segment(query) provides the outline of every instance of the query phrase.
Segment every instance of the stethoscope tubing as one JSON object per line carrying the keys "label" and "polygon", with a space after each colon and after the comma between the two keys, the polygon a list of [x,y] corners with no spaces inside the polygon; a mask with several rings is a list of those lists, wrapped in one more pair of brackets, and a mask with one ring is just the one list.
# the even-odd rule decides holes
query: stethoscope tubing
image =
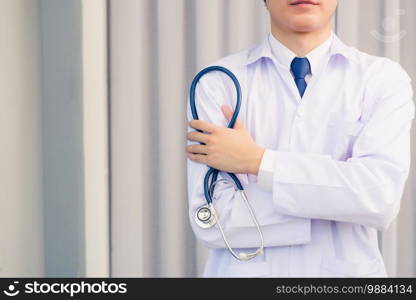
{"label": "stethoscope tubing", "polygon": [[[225,244],[232,256],[239,260],[249,260],[263,253],[264,245],[264,238],[259,223],[249,202],[241,183],[235,174],[230,172],[227,172],[235,184],[236,188],[240,191],[241,196],[250,214],[252,220],[258,231],[260,239],[260,245],[258,249],[251,253],[243,252],[237,253],[231,246],[226,236],[225,232],[214,207],[212,196],[214,193],[216,183],[226,179],[217,180],[219,170],[211,167],[210,166],[204,178],[204,194],[207,204],[202,207],[197,211],[196,215],[197,225],[199,221],[202,228],[209,228],[216,224],[217,224]],[[193,118],[197,121],[199,119],[196,107],[195,100],[196,88],[201,77],[210,72],[217,71],[223,72],[230,77],[234,84],[236,91],[236,105],[231,119],[227,127],[229,128],[233,128],[237,119],[241,105],[241,87],[235,75],[229,70],[220,66],[211,66],[200,71],[193,80],[190,89],[190,106]],[[213,217],[213,219],[199,219],[198,214],[202,209],[205,210],[209,210]],[[200,129],[196,131],[202,132]]]}
{"label": "stethoscope tubing", "polygon": [[[236,93],[236,102],[233,114],[231,119],[227,127],[229,128],[233,128],[237,119],[241,106],[241,87],[239,82],[235,75],[231,71],[224,67],[220,66],[210,66],[200,71],[194,78],[191,84],[190,89],[190,105],[192,116],[194,120],[199,120],[198,114],[195,101],[196,89],[197,85],[202,77],[208,73],[212,72],[217,71],[224,73],[231,79],[235,87]],[[213,200],[212,197],[215,188],[213,185],[216,181],[220,170],[210,167],[206,174],[204,178],[204,194],[207,204],[211,204]],[[244,189],[240,181],[234,173],[228,172],[227,173],[234,182],[236,186],[239,190],[243,191]],[[198,132],[202,132],[201,130],[197,130]]]}

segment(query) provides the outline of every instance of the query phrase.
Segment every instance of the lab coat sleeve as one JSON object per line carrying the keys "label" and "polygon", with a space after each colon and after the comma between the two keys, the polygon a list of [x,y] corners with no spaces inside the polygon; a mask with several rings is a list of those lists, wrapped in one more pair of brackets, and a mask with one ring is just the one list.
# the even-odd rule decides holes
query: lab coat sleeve
{"label": "lab coat sleeve", "polygon": [[[239,205],[235,205],[236,201],[241,201],[239,194],[235,192],[234,185],[220,181],[216,186],[213,201],[214,206],[220,216],[221,223],[224,229],[231,246],[237,248],[251,248],[258,247],[260,243],[260,239],[255,225],[250,223],[242,225],[234,222],[232,215],[235,214],[246,213],[246,207]],[[221,110],[221,104],[227,104],[231,107],[234,107],[234,99],[233,86],[227,86],[229,78],[225,78],[217,72],[211,72],[200,79],[196,91],[196,102],[199,119],[226,127],[228,123]],[[209,167],[200,163],[194,162],[188,159],[187,164],[188,198],[189,217],[191,226],[194,233],[197,238],[204,246],[212,248],[226,248],[219,229],[215,226],[209,229],[203,229],[198,226],[195,221],[195,214],[198,208],[206,203],[203,186],[204,177]],[[275,234],[276,230],[272,224],[263,230],[265,237],[265,246],[278,246],[289,242],[294,244],[303,242],[305,238],[305,224],[293,221],[283,225],[279,224],[274,225],[284,229],[290,227],[300,232],[297,236],[286,230],[280,234]],[[243,185],[247,184],[247,174],[237,174]],[[187,117],[188,121],[193,120],[188,100],[187,107]],[[229,178],[226,173],[220,171],[218,179]],[[188,145],[197,143],[188,140]],[[188,126],[188,132],[195,130]],[[236,210],[245,210],[242,212],[236,212]],[[260,224],[263,221],[259,219]]]}
{"label": "lab coat sleeve", "polygon": [[385,231],[398,213],[405,183],[408,176],[410,163],[410,131],[415,109],[412,99],[413,93],[408,75],[397,63],[393,68],[388,69],[389,77],[373,85],[373,99],[374,103],[368,111],[365,124],[354,143],[351,157],[345,161],[337,161],[326,155],[312,153],[275,151],[267,149],[261,163],[258,184],[272,193],[273,204],[278,212],[294,216],[309,218],[324,219],[361,224]]}
{"label": "lab coat sleeve", "polygon": [[259,168],[258,176],[258,180],[257,183],[259,187],[267,191],[271,192],[273,188],[273,181],[275,169],[275,158],[276,156],[275,151],[272,151],[268,149],[266,149],[263,155]]}

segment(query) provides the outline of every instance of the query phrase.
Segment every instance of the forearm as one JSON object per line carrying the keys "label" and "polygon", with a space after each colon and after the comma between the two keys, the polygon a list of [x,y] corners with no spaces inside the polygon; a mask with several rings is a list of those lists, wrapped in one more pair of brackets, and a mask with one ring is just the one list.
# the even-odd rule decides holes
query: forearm
{"label": "forearm", "polygon": [[399,208],[404,185],[408,172],[408,167],[402,167],[384,160],[382,157],[353,158],[347,161],[337,161],[326,155],[295,152],[283,152],[267,150],[264,157],[267,163],[263,162],[259,178],[259,185],[271,191],[273,202],[277,212],[294,216],[309,218],[315,218],[356,223],[383,229],[387,228],[397,213]]}

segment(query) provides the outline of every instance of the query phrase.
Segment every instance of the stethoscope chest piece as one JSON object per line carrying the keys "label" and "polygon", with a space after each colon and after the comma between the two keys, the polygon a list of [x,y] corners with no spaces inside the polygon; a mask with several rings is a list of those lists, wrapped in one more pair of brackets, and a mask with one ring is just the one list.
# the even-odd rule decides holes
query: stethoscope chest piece
{"label": "stethoscope chest piece", "polygon": [[208,229],[215,225],[216,223],[216,219],[210,206],[206,204],[197,209],[195,215],[195,220],[198,226],[204,229]]}

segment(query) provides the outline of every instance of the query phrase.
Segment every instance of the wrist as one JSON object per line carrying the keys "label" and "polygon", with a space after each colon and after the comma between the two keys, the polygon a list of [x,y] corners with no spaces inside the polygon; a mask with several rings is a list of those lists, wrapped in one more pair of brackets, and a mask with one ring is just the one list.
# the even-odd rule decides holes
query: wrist
{"label": "wrist", "polygon": [[261,162],[262,159],[265,151],[265,149],[261,147],[256,147],[253,151],[249,168],[248,173],[257,176],[259,171],[259,170]]}

